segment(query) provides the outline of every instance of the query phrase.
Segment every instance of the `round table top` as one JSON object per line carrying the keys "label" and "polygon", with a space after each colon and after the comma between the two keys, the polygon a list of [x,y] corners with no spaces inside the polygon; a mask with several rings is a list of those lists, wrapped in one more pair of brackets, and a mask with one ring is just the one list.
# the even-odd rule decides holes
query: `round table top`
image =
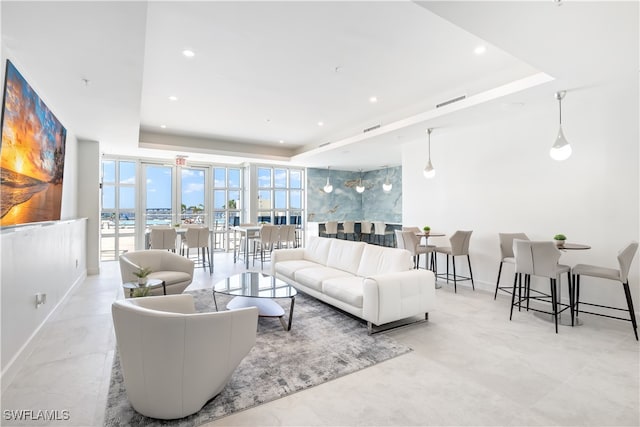
{"label": "round table top", "polygon": [[283,281],[272,276],[255,272],[246,272],[231,276],[216,283],[213,288],[214,292],[236,296],[241,296],[257,298],[289,298],[298,294],[294,287]]}
{"label": "round table top", "polygon": [[563,244],[565,245],[557,247],[561,250],[584,250],[591,249],[590,245],[575,243],[565,243]]}
{"label": "round table top", "polygon": [[[148,278],[147,283],[144,287],[154,288],[162,285],[163,281],[159,279],[149,279]],[[126,289],[136,289],[142,287],[136,282],[127,282],[122,285]]]}
{"label": "round table top", "polygon": [[436,232],[430,231],[429,234],[427,234],[423,232],[416,233],[417,236],[422,237],[442,237],[446,236],[446,234],[441,232]]}

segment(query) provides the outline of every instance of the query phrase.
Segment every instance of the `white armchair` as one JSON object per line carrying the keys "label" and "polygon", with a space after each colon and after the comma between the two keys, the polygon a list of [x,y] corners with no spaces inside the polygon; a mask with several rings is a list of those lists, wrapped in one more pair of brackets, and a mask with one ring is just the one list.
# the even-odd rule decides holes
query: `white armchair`
{"label": "white armchair", "polygon": [[[119,260],[122,279],[123,283],[130,282],[135,282],[138,278],[133,274],[141,268],[150,268],[152,272],[148,277],[152,279],[164,280],[167,294],[180,294],[193,281],[194,265],[193,261],[177,254],[163,250],[142,250],[127,252],[120,256]],[[162,288],[158,288],[151,291],[154,295],[162,292]]]}
{"label": "white armchair", "polygon": [[135,410],[145,416],[161,419],[173,419],[185,417],[200,410],[206,402],[220,393],[226,385],[235,369],[255,344],[258,310],[254,307],[229,311],[206,313],[195,313],[193,299],[190,294],[140,298],[115,301],[112,306],[112,313],[124,383],[128,398]]}

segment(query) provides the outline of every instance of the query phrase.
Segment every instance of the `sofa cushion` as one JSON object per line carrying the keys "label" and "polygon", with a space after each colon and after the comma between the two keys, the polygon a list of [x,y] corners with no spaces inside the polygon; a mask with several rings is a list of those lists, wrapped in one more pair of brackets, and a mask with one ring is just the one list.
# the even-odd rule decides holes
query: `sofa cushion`
{"label": "sofa cushion", "polygon": [[362,309],[363,303],[363,287],[364,277],[353,276],[352,277],[338,278],[325,280],[322,285],[323,293],[328,296],[332,297],[345,303]]}
{"label": "sofa cushion", "polygon": [[317,236],[311,236],[308,241],[306,247],[304,258],[307,260],[326,266],[327,262],[327,259],[331,244],[333,239],[319,237]]}
{"label": "sofa cushion", "polygon": [[188,274],[183,272],[177,271],[157,271],[149,274],[148,278],[163,280],[166,286],[187,281],[191,281],[192,277]]}
{"label": "sofa cushion", "polygon": [[344,271],[327,267],[316,267],[312,268],[306,268],[295,272],[295,280],[300,284],[321,292],[322,292],[322,282],[328,279],[342,277],[352,277],[352,275]]}
{"label": "sofa cushion", "polygon": [[410,252],[404,249],[388,248],[367,244],[364,249],[362,255],[359,268],[357,272],[358,276],[366,277],[386,273],[399,272],[413,269],[412,257]]}
{"label": "sofa cushion", "polygon": [[344,240],[332,239],[331,245],[327,259],[327,266],[341,270],[346,271],[355,275],[357,273],[360,263],[363,250],[366,243],[348,241]]}
{"label": "sofa cushion", "polygon": [[296,271],[301,270],[307,268],[311,268],[318,267],[318,264],[311,261],[305,260],[290,260],[288,261],[277,262],[275,265],[275,269],[276,273],[279,273],[288,278],[294,279],[294,275]]}

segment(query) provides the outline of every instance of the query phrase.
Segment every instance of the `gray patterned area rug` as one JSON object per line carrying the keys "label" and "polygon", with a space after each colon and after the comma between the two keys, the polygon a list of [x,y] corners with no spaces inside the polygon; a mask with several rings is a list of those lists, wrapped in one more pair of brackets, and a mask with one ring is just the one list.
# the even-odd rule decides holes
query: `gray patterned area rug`
{"label": "gray patterned area rug", "polygon": [[[409,347],[402,345],[384,334],[368,335],[365,323],[349,316],[305,294],[298,294],[295,303],[292,328],[289,332],[284,331],[278,319],[260,318],[255,346],[240,364],[225,389],[197,413],[185,418],[170,421],[147,418],[137,413],[128,402],[117,354],[114,362],[105,415],[105,426],[197,426],[214,420],[285,396],[354,372],[411,351]],[[197,312],[215,311],[211,290],[191,291],[195,298]],[[229,297],[216,294],[219,307],[225,307]],[[288,300],[281,300],[286,313],[289,309]]]}

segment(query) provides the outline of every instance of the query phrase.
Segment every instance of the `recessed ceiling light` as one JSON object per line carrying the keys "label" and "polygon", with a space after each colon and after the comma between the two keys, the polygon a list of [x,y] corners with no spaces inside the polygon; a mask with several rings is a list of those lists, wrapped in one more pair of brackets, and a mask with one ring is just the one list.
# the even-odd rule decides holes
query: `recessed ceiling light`
{"label": "recessed ceiling light", "polygon": [[283,140],[279,140],[279,143],[282,144],[285,142]]}
{"label": "recessed ceiling light", "polygon": [[159,126],[161,127],[159,128],[165,129],[167,126],[163,124]]}
{"label": "recessed ceiling light", "polygon": [[178,99],[178,97],[176,96],[170,96],[167,98],[171,101],[177,101]]}
{"label": "recessed ceiling light", "polygon": [[369,102],[372,103],[377,103],[378,100],[376,96],[372,96],[369,98]]}
{"label": "recessed ceiling light", "polygon": [[482,45],[478,45],[474,50],[474,53],[477,55],[481,55],[485,53],[486,51],[486,46]]}
{"label": "recessed ceiling light", "polygon": [[195,56],[195,52],[191,50],[187,49],[186,49],[182,51],[182,53],[185,57],[190,58],[194,57]]}
{"label": "recessed ceiling light", "polygon": [[323,126],[325,124],[321,121],[320,121],[316,124],[319,126]]}
{"label": "recessed ceiling light", "polygon": [[272,120],[268,118],[266,119],[265,120],[266,123],[270,123],[271,121]]}

